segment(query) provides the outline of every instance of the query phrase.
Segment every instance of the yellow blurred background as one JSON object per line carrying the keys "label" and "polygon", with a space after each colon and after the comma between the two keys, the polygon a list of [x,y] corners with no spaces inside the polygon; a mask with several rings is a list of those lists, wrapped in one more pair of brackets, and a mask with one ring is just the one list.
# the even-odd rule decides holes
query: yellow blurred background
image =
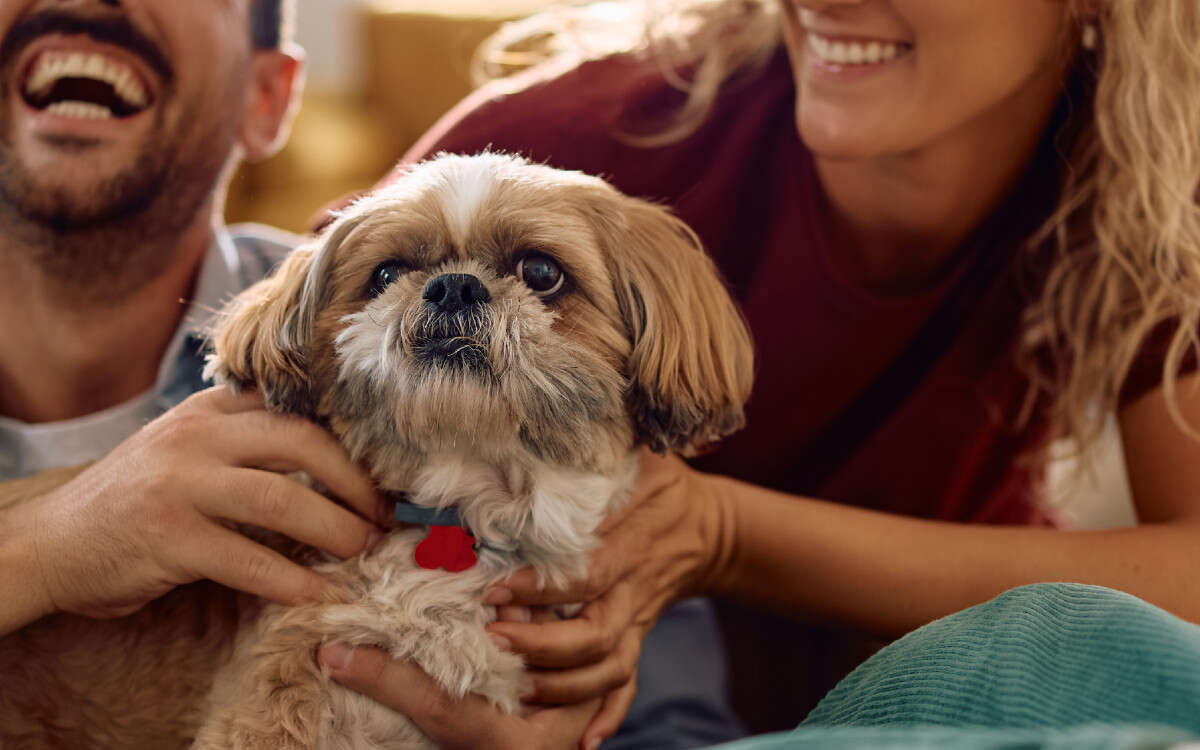
{"label": "yellow blurred background", "polygon": [[314,212],[334,198],[372,185],[436,119],[471,90],[470,62],[477,44],[503,22],[521,17],[549,3],[545,0],[297,0],[296,40],[306,51],[307,87],[287,145],[271,160],[242,166],[230,185],[226,214],[229,222],[256,221],[299,232],[305,231]]}

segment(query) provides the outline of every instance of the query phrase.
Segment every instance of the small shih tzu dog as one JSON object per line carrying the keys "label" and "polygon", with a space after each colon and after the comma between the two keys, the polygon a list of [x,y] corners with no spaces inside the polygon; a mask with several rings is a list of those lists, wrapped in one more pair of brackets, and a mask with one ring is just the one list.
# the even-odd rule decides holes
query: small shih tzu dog
{"label": "small shih tzu dog", "polygon": [[584,574],[599,522],[628,496],[637,470],[639,446],[687,454],[741,427],[752,376],[752,347],[744,322],[693,232],[663,208],[621,194],[599,178],[540,166],[512,156],[486,153],[474,157],[440,155],[347,209],[313,245],[295,250],[275,274],[235,298],[216,329],[209,373],[219,381],[260,390],[272,411],[298,414],[329,427],[381,487],[401,498],[397,517],[406,521],[370,552],[345,562],[323,557],[314,566],[334,583],[335,594],[325,602],[292,607],[269,604],[245,614],[199,711],[195,748],[410,749],[434,746],[407,718],[332,682],[314,663],[315,648],[326,642],[381,646],[398,658],[413,660],[452,694],[478,693],[508,712],[517,710],[522,659],[497,647],[483,629],[497,614],[480,600],[485,587],[527,564],[554,584]]}
{"label": "small shih tzu dog", "polygon": [[412,659],[455,696],[474,691],[510,711],[517,709],[521,659],[498,648],[482,629],[497,613],[480,602],[483,588],[527,564],[556,584],[584,573],[598,524],[629,492],[637,469],[637,445],[686,452],[739,428],[751,378],[751,345],[741,318],[691,230],[660,207],[624,196],[599,179],[493,153],[473,157],[443,156],[416,167],[402,179],[355,205],[329,229],[319,247],[295,251],[276,275],[239,296],[218,332],[210,370],[221,381],[260,388],[270,407],[325,422],[385,490],[403,492],[418,512],[406,517],[432,526],[394,531],[372,552],[353,560],[323,562],[316,567],[337,584],[336,601],[292,608],[270,606],[239,636],[232,663],[218,674],[197,747],[423,748],[432,746],[409,720],[324,678],[313,663],[314,648],[329,640],[382,646],[397,658]]}

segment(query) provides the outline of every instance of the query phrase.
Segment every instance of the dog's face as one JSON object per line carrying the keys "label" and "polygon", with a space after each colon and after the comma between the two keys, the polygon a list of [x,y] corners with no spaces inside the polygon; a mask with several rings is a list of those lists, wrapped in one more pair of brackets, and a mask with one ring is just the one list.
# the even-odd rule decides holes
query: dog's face
{"label": "dog's face", "polygon": [[486,455],[508,452],[517,443],[536,457],[556,464],[603,470],[637,444],[685,452],[739,428],[751,381],[752,353],[744,323],[691,230],[661,208],[620,194],[602,180],[486,153],[475,157],[444,156],[417,166],[395,183],[353,205],[312,246],[296,250],[275,274],[236,298],[214,335],[215,353],[209,370],[224,380],[261,389],[270,408],[326,420],[359,458],[383,460],[384,446],[419,452],[470,449]]}

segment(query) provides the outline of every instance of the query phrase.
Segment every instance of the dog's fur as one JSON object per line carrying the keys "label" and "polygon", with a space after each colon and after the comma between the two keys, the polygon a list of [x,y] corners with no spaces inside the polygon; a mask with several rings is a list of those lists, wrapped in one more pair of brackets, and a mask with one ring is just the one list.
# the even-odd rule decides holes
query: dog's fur
{"label": "dog's fur", "polygon": [[[299,414],[327,425],[384,490],[403,492],[418,506],[455,506],[481,545],[478,565],[459,573],[417,568],[412,553],[423,531],[395,530],[371,553],[343,562],[328,560],[315,566],[336,584],[329,602],[290,608],[245,606],[232,656],[213,681],[195,748],[418,748],[432,745],[407,719],[331,682],[315,665],[312,652],[324,641],[377,645],[417,663],[453,694],[479,693],[506,710],[515,710],[522,665],[518,656],[499,650],[482,629],[496,611],[480,602],[484,586],[527,564],[545,579],[557,582],[583,574],[598,523],[628,495],[637,467],[637,446],[688,453],[740,427],[751,380],[751,346],[746,328],[692,231],[660,207],[622,195],[599,179],[493,153],[472,157],[444,156],[417,166],[400,180],[351,206],[314,245],[296,250],[277,273],[237,297],[217,331],[210,371],[220,381],[261,390],[271,410]],[[450,315],[423,297],[427,283],[444,274],[471,274],[487,291],[488,300]],[[568,276],[562,293],[542,299],[514,273],[520,260],[531,251],[555,259]],[[402,262],[404,274],[384,289],[372,288],[373,271],[389,260]]]}

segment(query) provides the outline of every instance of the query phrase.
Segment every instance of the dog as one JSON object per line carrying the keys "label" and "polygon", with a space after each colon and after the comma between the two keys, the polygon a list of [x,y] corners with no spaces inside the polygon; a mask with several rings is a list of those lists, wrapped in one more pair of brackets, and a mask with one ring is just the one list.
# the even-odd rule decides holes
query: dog
{"label": "dog", "polygon": [[313,652],[326,641],[378,646],[421,667],[452,695],[480,694],[505,711],[518,711],[522,660],[496,646],[483,629],[497,614],[481,602],[483,589],[520,568],[531,565],[545,582],[559,584],[584,575],[600,521],[626,501],[636,475],[640,448],[691,455],[741,427],[754,365],[748,328],[693,231],[663,207],[624,195],[599,178],[532,163],[512,155],[485,153],[473,156],[439,155],[345,209],[314,243],[294,250],[276,272],[235,298],[219,318],[207,373],[220,383],[261,391],[268,409],[312,419],[332,431],[381,488],[400,499],[398,516],[414,521],[390,532],[372,551],[345,562],[322,556],[312,564],[334,584],[326,601],[292,607],[271,604],[242,607],[233,642],[205,647],[221,662],[205,699],[185,716],[197,719],[194,748],[410,749],[435,747],[407,718],[331,681],[316,665]]}
{"label": "dog", "polygon": [[384,490],[401,493],[417,508],[452,509],[478,545],[423,560],[424,529],[395,530],[374,551],[356,559],[318,564],[339,592],[333,601],[291,608],[271,606],[239,638],[231,665],[216,677],[210,714],[195,747],[425,748],[433,746],[408,719],[329,681],[312,662],[313,649],[327,641],[383,646],[395,657],[413,660],[454,696],[477,692],[509,712],[517,709],[522,660],[496,646],[482,629],[497,613],[480,602],[483,588],[526,565],[558,585],[584,573],[599,522],[628,496],[637,470],[639,445],[688,453],[740,428],[751,379],[751,340],[741,317],[692,231],[665,209],[621,194],[600,179],[497,154],[444,156],[413,167],[402,179],[354,205],[330,227],[321,246],[293,253],[278,273],[239,297],[218,333],[210,370],[217,380],[260,389],[271,408],[325,422]]}

